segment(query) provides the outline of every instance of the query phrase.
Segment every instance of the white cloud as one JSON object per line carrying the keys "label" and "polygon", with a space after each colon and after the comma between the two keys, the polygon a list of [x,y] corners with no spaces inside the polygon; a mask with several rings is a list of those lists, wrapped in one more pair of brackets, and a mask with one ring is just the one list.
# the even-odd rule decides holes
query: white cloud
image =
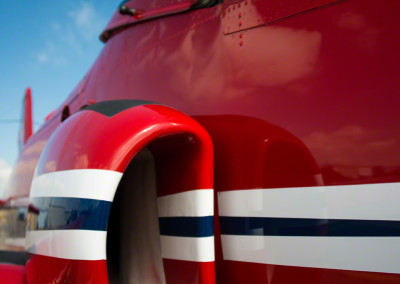
{"label": "white cloud", "polygon": [[37,54],[37,58],[39,62],[43,63],[48,61],[48,56],[45,51],[43,51]]}
{"label": "white cloud", "polygon": [[367,167],[374,166],[380,166],[391,167],[398,166],[399,148],[399,142],[391,136],[387,137],[378,131],[371,130],[355,125],[347,125],[341,128],[331,131],[317,131],[302,139],[321,166],[330,165],[353,166],[363,166]]}
{"label": "white cloud", "polygon": [[1,200],[4,196],[5,189],[8,183],[9,178],[11,174],[12,169],[10,165],[5,161],[0,159],[0,198]]}
{"label": "white cloud", "polygon": [[95,11],[94,7],[90,4],[86,2],[83,2],[78,10],[70,12],[69,14],[75,19],[77,25],[79,26],[86,27],[91,26],[93,20],[94,20],[96,12]]}
{"label": "white cloud", "polygon": [[81,2],[80,7],[75,10],[68,13],[68,14],[74,21],[75,25],[83,36],[88,40],[98,36],[104,27],[106,22],[104,18],[96,11],[95,7],[91,4],[86,2]]}
{"label": "white cloud", "polygon": [[54,31],[59,32],[61,29],[60,25],[56,22],[52,22],[51,25],[51,27]]}
{"label": "white cloud", "polygon": [[45,46],[40,52],[36,54],[36,57],[38,62],[43,64],[45,63],[49,63],[55,65],[61,65],[65,63],[66,61],[64,58],[63,54],[60,54],[59,50],[57,49],[52,41],[47,41]]}
{"label": "white cloud", "polygon": [[85,47],[89,41],[92,41],[99,36],[106,23],[106,18],[96,10],[96,6],[87,2],[82,2],[77,5],[75,9],[65,14],[64,17],[49,23],[49,31],[51,31],[48,38],[52,38],[46,42],[42,49],[33,54],[38,63],[57,66],[58,65],[64,65],[69,61],[71,54],[82,56],[85,52]]}
{"label": "white cloud", "polygon": [[79,54],[82,54],[82,49],[77,39],[75,34],[70,27],[67,27],[65,31],[64,32],[60,34],[60,38],[61,42],[68,44],[73,50]]}

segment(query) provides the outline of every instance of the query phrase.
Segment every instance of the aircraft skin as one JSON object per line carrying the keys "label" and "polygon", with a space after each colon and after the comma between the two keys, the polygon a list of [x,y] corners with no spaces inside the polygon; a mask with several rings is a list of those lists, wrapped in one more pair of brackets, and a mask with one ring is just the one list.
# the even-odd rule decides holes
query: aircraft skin
{"label": "aircraft skin", "polygon": [[[3,207],[24,204],[38,217],[27,221],[26,264],[0,264],[0,274],[5,283],[134,283],[140,279],[141,283],[400,283],[400,107],[399,92],[400,58],[399,1],[345,0],[282,1],[266,0],[227,0],[208,8],[190,9],[196,0],[137,0],[122,3],[131,10],[125,14],[116,12],[100,38],[106,43],[94,65],[61,106],[54,111],[39,130],[31,136],[29,128],[24,134],[27,138],[14,169]],[[125,232],[138,243],[133,255],[122,257],[132,246],[123,240]],[[119,246],[113,243],[114,231],[123,232]],[[118,198],[124,183],[133,189]],[[127,208],[115,218],[109,218],[118,207]],[[136,219],[122,215],[137,208]],[[134,165],[141,165],[145,174],[140,175]],[[120,231],[127,224],[138,230]],[[155,187],[153,193],[139,190]],[[147,199],[153,211],[146,211]],[[130,264],[137,275],[129,274]],[[130,172],[138,174],[129,180]]]}

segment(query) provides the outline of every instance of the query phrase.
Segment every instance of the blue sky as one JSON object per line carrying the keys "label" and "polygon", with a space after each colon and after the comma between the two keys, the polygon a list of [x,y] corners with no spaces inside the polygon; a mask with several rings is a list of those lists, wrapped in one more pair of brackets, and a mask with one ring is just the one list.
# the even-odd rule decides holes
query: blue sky
{"label": "blue sky", "polygon": [[0,8],[0,134],[0,196],[9,175],[18,155],[17,136],[19,123],[9,123],[8,120],[18,120],[21,115],[21,105],[25,87],[31,87],[33,96],[33,112],[36,130],[42,124],[46,115],[62,103],[66,97],[88,70],[98,55],[103,46],[98,37],[118,5],[120,1],[108,1],[104,0],[88,1],[1,1]]}

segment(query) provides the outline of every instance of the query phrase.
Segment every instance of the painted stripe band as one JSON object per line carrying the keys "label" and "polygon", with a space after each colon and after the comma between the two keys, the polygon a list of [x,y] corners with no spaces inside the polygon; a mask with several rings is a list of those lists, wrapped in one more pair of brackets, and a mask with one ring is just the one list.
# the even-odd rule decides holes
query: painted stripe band
{"label": "painted stripe band", "polygon": [[266,236],[308,236],[353,237],[357,236],[370,237],[389,237],[400,236],[400,221],[355,220],[331,219],[315,219],[293,218],[279,218],[257,217],[220,217],[220,222],[221,234],[230,235],[243,235]]}
{"label": "painted stripe band", "polygon": [[62,230],[54,231],[50,230],[48,231],[28,231],[26,235],[26,251],[30,253],[47,256],[66,259],[89,260],[99,260],[106,259],[106,231],[72,230]]}
{"label": "painted stripe band", "polygon": [[213,230],[213,216],[208,216],[206,217],[165,217],[159,218],[160,232],[161,235],[171,236],[190,237],[209,237],[214,235]]}
{"label": "painted stripe band", "polygon": [[175,217],[180,216],[191,217],[210,216],[214,215],[214,193],[213,189],[200,189],[168,195],[157,198],[157,202],[158,214],[159,217]]}
{"label": "painted stripe band", "polygon": [[378,272],[391,273],[400,273],[400,237],[394,237],[308,237],[254,236],[243,236],[221,235],[222,242],[223,254],[224,260],[229,260],[256,263],[271,264],[289,266],[322,268],[346,270]]}
{"label": "painted stripe band", "polygon": [[168,259],[172,259],[188,261],[199,262],[209,262],[215,260],[214,251],[214,237],[195,238],[183,237],[164,236],[160,236],[162,253],[162,257]]}
{"label": "painted stripe band", "polygon": [[107,229],[108,217],[110,213],[112,203],[108,201],[80,198],[50,197],[36,197],[30,199],[32,205],[39,210],[36,225],[34,230],[55,230],[78,229],[89,230],[106,231]]}
{"label": "painted stripe band", "polygon": [[88,169],[79,169],[77,170],[69,170],[49,173],[34,177],[30,193],[30,198],[37,197],[62,197],[83,198],[101,200],[112,201],[115,193],[123,173],[108,170]]}
{"label": "painted stripe band", "polygon": [[296,218],[371,220],[400,220],[399,199],[400,201],[400,183],[383,183],[381,184],[347,185],[338,186],[286,188],[270,189],[258,189],[240,190],[221,192],[218,194],[219,216],[244,217],[263,217]]}
{"label": "painted stripe band", "polygon": [[257,189],[229,191],[219,193],[218,198],[223,256],[225,260],[277,265],[391,273],[400,273],[400,212],[398,204],[400,197],[400,183],[308,187],[302,188]]}

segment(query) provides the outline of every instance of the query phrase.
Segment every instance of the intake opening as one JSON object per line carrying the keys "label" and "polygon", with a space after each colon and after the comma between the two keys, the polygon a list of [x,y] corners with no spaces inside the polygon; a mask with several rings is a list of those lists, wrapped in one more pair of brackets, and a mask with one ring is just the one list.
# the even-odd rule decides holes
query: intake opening
{"label": "intake opening", "polygon": [[[178,134],[160,138],[150,144],[135,156],[124,173],[114,198],[109,219],[107,234],[107,261],[109,280],[111,284],[140,283],[149,283],[153,284],[170,282],[175,284],[177,277],[181,283],[201,283],[199,279],[199,270],[203,266],[196,260],[180,259],[180,252],[186,250],[195,252],[199,250],[198,243],[195,238],[192,246],[186,247],[182,246],[179,252],[172,248],[173,257],[171,257],[171,248],[167,240],[181,242],[180,233],[173,224],[171,228],[164,224],[164,231],[175,231],[172,235],[164,233],[160,234],[159,217],[157,202],[162,197],[180,194],[198,189],[202,176],[201,164],[203,148],[199,141],[189,134]],[[175,269],[182,264],[190,264],[190,268]],[[194,198],[188,201],[192,204],[199,204]],[[174,219],[175,214],[168,220],[173,222],[180,219]],[[195,205],[190,205],[191,209]],[[180,217],[179,213],[176,217]]]}

